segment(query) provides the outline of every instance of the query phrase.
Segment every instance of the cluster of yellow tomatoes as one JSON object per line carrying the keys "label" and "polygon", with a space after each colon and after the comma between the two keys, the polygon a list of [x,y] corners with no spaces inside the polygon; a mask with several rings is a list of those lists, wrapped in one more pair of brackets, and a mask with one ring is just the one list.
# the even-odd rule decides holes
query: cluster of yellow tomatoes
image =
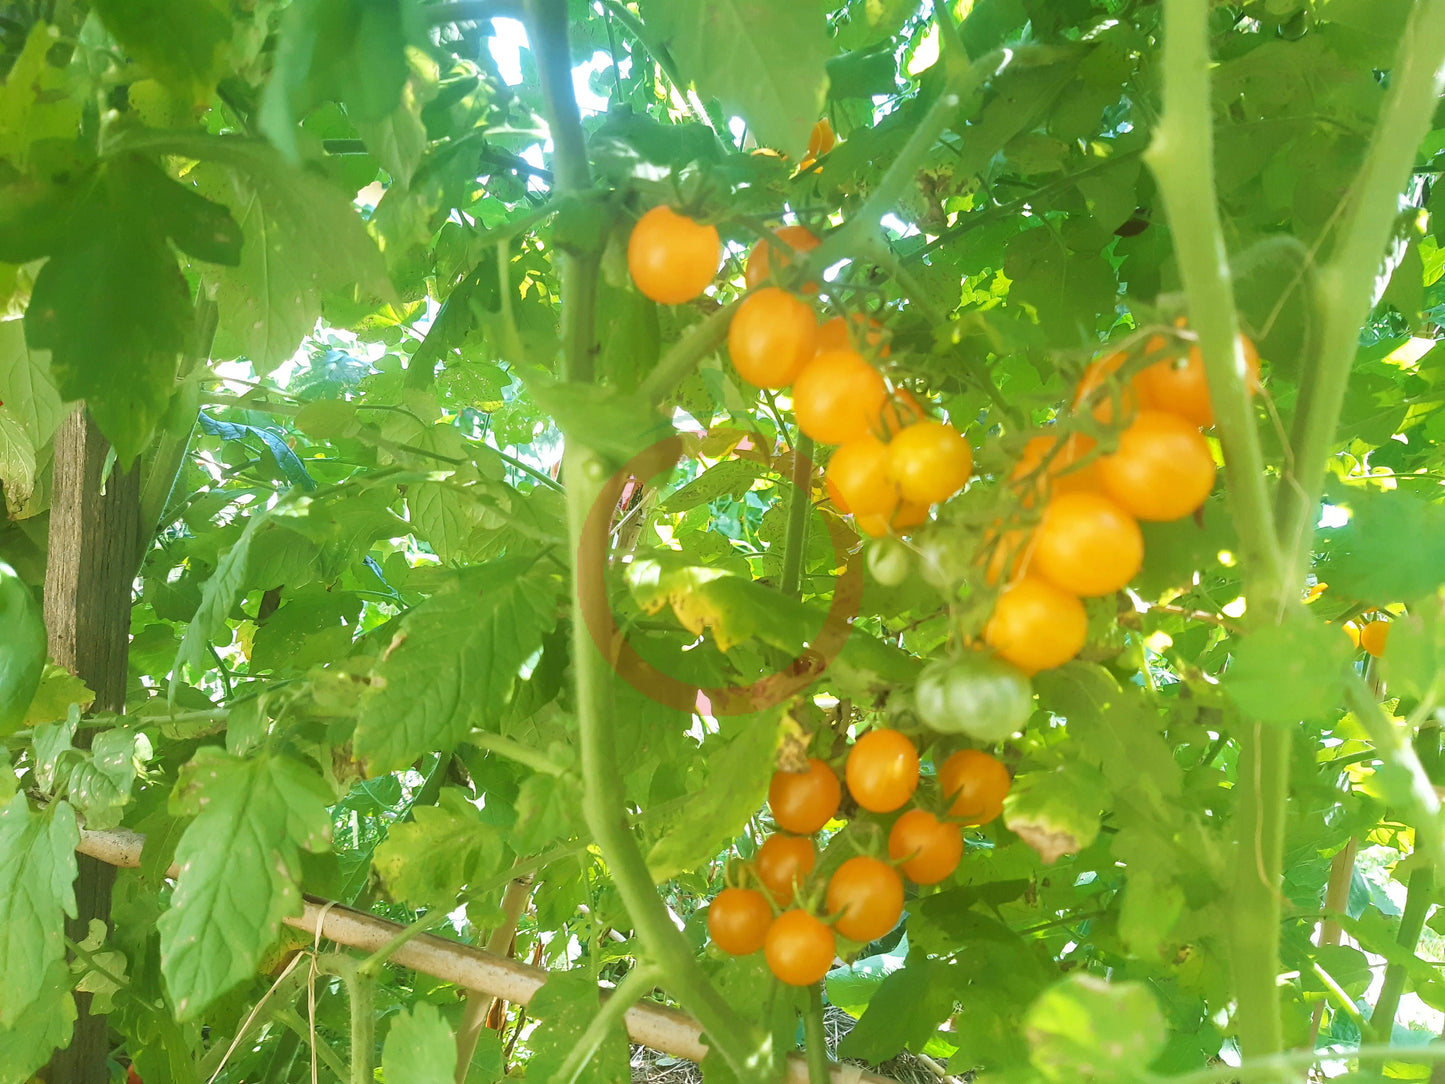
{"label": "cluster of yellow tomatoes", "polygon": [[[1027,443],[1009,478],[1026,510],[1042,505],[1036,525],[995,530],[986,555],[985,579],[1002,586],[983,636],[994,653],[1030,674],[1063,664],[1074,657],[1086,642],[1088,621],[1081,598],[1109,595],[1124,587],[1140,570],[1145,544],[1137,521],[1170,521],[1192,514],[1205,502],[1215,483],[1217,463],[1202,431],[1215,424],[1200,351],[1195,345],[1180,356],[1165,356],[1123,380],[1118,374],[1131,360],[1127,353],[1113,353],[1090,364],[1076,390],[1073,409],[1089,412],[1100,425],[1119,427],[1116,449],[1097,455],[1093,439],[1081,433],[1036,436]],[[1258,383],[1258,359],[1251,343],[1243,339],[1251,389]],[[1146,345],[1146,355],[1169,354],[1170,342],[1157,336]]]}
{"label": "cluster of yellow tomatoes", "polygon": [[[891,932],[901,917],[905,896],[904,877],[920,885],[935,885],[954,873],[963,854],[962,826],[986,824],[999,816],[1012,781],[1004,765],[985,752],[964,749],[949,756],[937,770],[947,809],[942,817],[916,805],[896,817],[887,835],[887,859],[863,852],[842,862],[823,885],[812,878],[818,855],[812,836],[838,817],[843,791],[839,778],[824,759],[810,758],[804,771],[775,773],[769,791],[769,803],[778,832],[765,839],[733,885],[720,892],[708,909],[708,931],[716,946],[733,956],[763,951],[771,972],[788,985],[807,986],[822,979],[838,954],[837,936],[862,946]],[[893,814],[911,802],[920,781],[920,757],[910,739],[894,729],[872,729],[854,741],[845,763],[846,788],[859,808],[875,814]]]}
{"label": "cluster of yellow tomatoes", "polygon": [[[791,389],[792,411],[801,432],[820,444],[837,446],[827,467],[826,486],[839,510],[853,515],[860,530],[875,537],[924,523],[932,505],[962,490],[972,471],[972,449],[950,424],[929,417],[917,400],[903,388],[893,388],[854,345],[887,354],[878,322],[860,317],[834,317],[820,325],[815,309],[801,295],[767,284],[777,267],[791,262],[789,255],[763,239],[749,253],[744,276],[750,291],[733,314],[728,337],[729,354],[738,376],[759,389]],[[653,300],[677,304],[696,297],[712,281],[721,251],[716,229],[659,206],[642,215],[629,240],[629,266],[638,289]],[[818,247],[819,238],[803,226],[784,226],[775,235],[796,254]],[[817,292],[817,283],[807,283],[805,293]]]}

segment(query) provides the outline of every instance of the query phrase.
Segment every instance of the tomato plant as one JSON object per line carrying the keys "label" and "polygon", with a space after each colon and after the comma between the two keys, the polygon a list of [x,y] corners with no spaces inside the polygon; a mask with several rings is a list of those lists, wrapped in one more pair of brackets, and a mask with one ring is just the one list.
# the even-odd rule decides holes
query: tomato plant
{"label": "tomato plant", "polygon": [[900,1],[472,0],[21,0],[0,12],[0,1084],[296,1084],[831,1080],[1169,1081],[1429,1079],[1445,1061],[1441,893],[1445,607],[1444,109],[1445,20],[1439,0]]}

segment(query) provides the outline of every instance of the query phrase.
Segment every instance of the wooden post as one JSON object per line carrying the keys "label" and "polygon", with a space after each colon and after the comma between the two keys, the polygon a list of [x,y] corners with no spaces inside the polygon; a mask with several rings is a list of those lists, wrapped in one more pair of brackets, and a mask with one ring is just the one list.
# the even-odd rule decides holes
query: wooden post
{"label": "wooden post", "polygon": [[[95,709],[120,713],[125,705],[132,584],[141,554],[139,469],[105,471],[110,446],[86,411],[78,409],[55,432],[52,494],[44,605],[50,658],[79,676],[96,694]],[[52,1058],[45,1075],[52,1084],[108,1084],[109,1041],[106,1017],[89,1014],[90,994],[76,993],[78,1016],[71,1044]],[[76,942],[85,939],[91,919],[109,920],[114,866],[80,855],[76,892],[78,916],[66,923],[66,935]],[[89,731],[82,731],[75,741],[82,746],[88,741]]]}

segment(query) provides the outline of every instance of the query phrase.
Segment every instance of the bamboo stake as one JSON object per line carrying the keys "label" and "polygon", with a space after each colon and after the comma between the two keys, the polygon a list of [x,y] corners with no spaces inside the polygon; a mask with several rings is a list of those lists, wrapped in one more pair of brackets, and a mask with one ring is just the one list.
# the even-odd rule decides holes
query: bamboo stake
{"label": "bamboo stake", "polygon": [[[468,990],[476,990],[526,1007],[550,975],[547,971],[488,951],[424,933],[409,940],[390,955],[389,960]],[[285,925],[370,954],[384,948],[407,928],[399,924],[315,897],[306,896],[301,915],[283,918]],[[643,1003],[627,1010],[623,1020],[631,1041],[679,1058],[700,1062],[708,1053],[698,1022],[687,1015],[661,1006]],[[115,867],[139,868],[145,836],[123,829],[100,831],[82,830],[78,851]],[[890,1079],[849,1065],[832,1065],[833,1084],[897,1084]],[[787,1084],[808,1084],[806,1062],[799,1055],[789,1055],[784,1080]],[[166,875],[173,878],[179,875],[179,867],[171,866]]]}

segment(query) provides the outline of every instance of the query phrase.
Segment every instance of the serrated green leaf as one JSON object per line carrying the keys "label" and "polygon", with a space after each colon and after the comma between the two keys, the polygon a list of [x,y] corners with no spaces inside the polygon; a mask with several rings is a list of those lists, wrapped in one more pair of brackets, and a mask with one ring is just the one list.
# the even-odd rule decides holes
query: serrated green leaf
{"label": "serrated green leaf", "polygon": [[88,828],[98,830],[119,826],[122,809],[129,800],[136,773],[135,762],[136,732],[128,729],[111,729],[95,735],[90,751],[71,770],[68,788],[69,796],[84,817]]}
{"label": "serrated green leaf", "polygon": [[915,958],[904,968],[893,972],[884,978],[857,1024],[843,1039],[839,1046],[839,1056],[860,1059],[876,1064],[894,1057],[905,1049],[920,1051],[939,1025],[953,1013],[954,994],[946,975],[948,966],[925,958]]}
{"label": "serrated green leaf", "polygon": [[451,1084],[456,1068],[456,1045],[452,1030],[442,1018],[436,1006],[424,1001],[416,1001],[409,1010],[404,1009],[393,1017],[387,1033],[382,1056],[382,1071],[387,1084]]}
{"label": "serrated green leaf", "polygon": [[470,880],[490,875],[499,867],[503,856],[502,838],[496,827],[484,824],[477,811],[456,788],[444,789],[436,806],[414,808],[412,821],[393,824],[375,852],[375,866],[392,898],[415,908],[454,907],[457,895]]}
{"label": "serrated green leaf", "polygon": [[1352,647],[1340,630],[1305,616],[1281,624],[1259,628],[1242,638],[1232,652],[1222,683],[1226,693],[1247,716],[1264,722],[1285,723],[1322,717],[1339,704]]}
{"label": "serrated green leaf", "polygon": [[530,568],[531,560],[508,559],[470,569],[462,587],[433,597],[408,613],[401,623],[398,639],[378,668],[377,689],[364,701],[354,740],[356,754],[367,762],[373,774],[407,767],[423,752],[453,748],[477,721],[500,715],[522,663],[541,646],[542,636],[554,623],[556,585],[543,573]]}
{"label": "serrated green leaf", "polygon": [[1025,303],[1034,309],[1040,326],[1051,342],[1060,346],[1074,346],[1095,339],[1099,313],[1112,311],[1117,285],[1114,273],[1105,259],[1096,252],[1072,251],[1052,229],[1040,228],[1021,232],[1008,242],[1003,272],[1011,281],[1008,297],[1010,304]]}
{"label": "serrated green leaf", "polygon": [[742,831],[749,818],[760,808],[773,773],[780,734],[780,714],[777,710],[725,721],[719,735],[704,742],[702,763],[708,765],[705,779],[689,787],[689,800],[684,810],[649,851],[648,865],[654,879],[659,883],[699,866],[717,853],[720,847]]}
{"label": "serrated green leaf", "polygon": [[250,761],[233,758],[214,747],[203,747],[186,767],[172,799],[174,814],[194,816],[181,838],[174,855],[181,871],[169,909],[159,919],[162,970],[179,1020],[191,1020],[220,995],[252,974],[279,932],[281,918],[301,912],[300,851],[320,852],[329,845],[331,794],[314,770],[285,756],[264,756]]}
{"label": "serrated green leaf", "polygon": [[54,139],[73,139],[81,114],[81,105],[68,91],[68,73],[62,68],[52,66],[48,60],[49,51],[60,39],[60,30],[37,18],[31,26],[23,48],[15,59],[0,90],[0,158],[9,158],[22,170],[28,161],[30,148],[37,142]]}
{"label": "serrated green leaf", "polygon": [[[598,988],[585,968],[573,971],[553,972],[529,1005],[529,1011],[542,1021],[531,1036],[532,1058],[528,1065],[528,1076],[541,1081],[556,1079],[565,1061],[600,1008]],[[619,1023],[610,1028],[588,1064],[574,1080],[579,1084],[627,1084],[631,1079],[626,1035]]]}
{"label": "serrated green leaf", "polygon": [[47,352],[31,350],[25,339],[23,323],[19,320],[0,321],[0,401],[11,415],[18,420],[34,447],[38,449],[48,442],[67,412],[56,389],[50,373],[50,362]]}
{"label": "serrated green leaf", "polygon": [[379,122],[395,109],[409,73],[404,48],[406,39],[400,0],[298,0],[285,10],[272,74],[263,93],[259,118],[260,128],[290,160],[298,157],[297,124],[314,106],[328,99],[342,103],[353,122]]}
{"label": "serrated green leaf", "polygon": [[[1345,526],[1320,532],[1320,545],[1325,557],[1318,567],[1319,579],[1329,582],[1331,592],[1375,606],[1415,599],[1430,593],[1445,582],[1445,506],[1427,503],[1404,489],[1389,492],[1354,488],[1332,495],[1333,503],[1348,508],[1352,516]],[[1399,539],[1412,539],[1410,546],[1400,546]]]}
{"label": "serrated green leaf", "polygon": [[391,290],[380,252],[345,196],[320,178],[287,164],[275,151],[261,144],[241,140],[196,138],[171,140],[167,148],[203,161],[192,173],[204,193],[230,208],[248,240],[234,269],[204,268],[208,282],[213,286],[219,311],[215,357],[246,356],[260,373],[270,372],[293,354],[304,336],[314,331],[324,292],[358,293],[363,297],[389,297]]}
{"label": "serrated green leaf", "polygon": [[0,813],[0,974],[6,978],[0,986],[0,1026],[15,1027],[27,1009],[42,996],[53,967],[64,960],[64,917],[76,915],[74,884],[77,868],[75,849],[81,837],[73,808],[63,800],[38,813],[31,810],[26,795],[17,794]]}
{"label": "serrated green leaf", "polygon": [[130,55],[161,83],[198,100],[204,100],[213,88],[224,61],[224,49],[230,40],[232,29],[228,13],[213,0],[97,0],[95,8],[105,26]]}
{"label": "serrated green leaf", "polygon": [[1070,760],[1053,771],[1022,773],[1015,777],[1012,788],[1005,800],[1003,818],[1006,826],[1037,851],[1045,864],[1052,864],[1065,854],[1075,853],[1089,846],[1097,838],[1108,789],[1101,774],[1085,763]]}
{"label": "serrated green leaf", "polygon": [[177,653],[171,684],[171,694],[173,698],[184,666],[201,666],[211,640],[224,625],[245,584],[251,543],[259,528],[268,521],[268,513],[258,512],[249,518],[241,535],[221,558],[213,574],[204,584],[200,605],[187,628]]}
{"label": "serrated green leaf", "polygon": [[796,159],[806,151],[810,131],[821,114],[828,83],[825,64],[831,53],[823,7],[809,3],[773,3],[768,0],[714,0],[708,3],[693,3],[688,0],[644,0],[641,6],[644,21],[664,39],[684,78],[691,80],[704,98],[717,97],[727,112],[742,115],[761,141]]}
{"label": "serrated green leaf", "polygon": [[686,511],[725,496],[741,498],[763,472],[758,464],[744,459],[726,459],[706,469],[696,478],[668,496],[661,506],[662,512],[673,513]]}
{"label": "serrated green leaf", "polygon": [[26,1084],[46,1063],[54,1051],[64,1047],[69,1043],[77,1013],[70,987],[70,975],[63,961],[57,961],[48,969],[38,994],[9,1026],[0,1023],[0,1084]]}
{"label": "serrated green leaf", "polygon": [[39,604],[29,588],[8,564],[0,559],[0,736],[5,736],[20,728],[27,716],[42,679],[47,659],[47,634]]}
{"label": "serrated green leaf", "polygon": [[1087,1080],[1129,1082],[1146,1076],[1149,1063],[1162,1051],[1165,1041],[1165,1020],[1151,989],[1141,982],[1107,982],[1089,974],[1075,973],[1044,992],[1028,1011],[1025,1023],[1033,1065],[1049,1079],[1065,1081]]}

